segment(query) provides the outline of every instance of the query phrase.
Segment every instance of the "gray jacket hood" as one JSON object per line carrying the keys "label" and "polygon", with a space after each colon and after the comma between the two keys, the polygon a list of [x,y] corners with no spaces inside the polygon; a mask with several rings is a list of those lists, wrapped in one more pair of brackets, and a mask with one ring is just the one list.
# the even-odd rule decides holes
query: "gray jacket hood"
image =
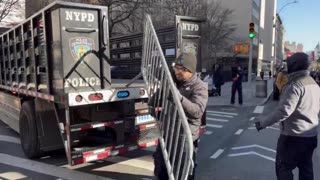
{"label": "gray jacket hood", "polygon": [[287,60],[288,74],[293,73],[298,71],[307,70],[308,70],[309,67],[311,63],[309,60],[308,55],[304,53],[295,53]]}

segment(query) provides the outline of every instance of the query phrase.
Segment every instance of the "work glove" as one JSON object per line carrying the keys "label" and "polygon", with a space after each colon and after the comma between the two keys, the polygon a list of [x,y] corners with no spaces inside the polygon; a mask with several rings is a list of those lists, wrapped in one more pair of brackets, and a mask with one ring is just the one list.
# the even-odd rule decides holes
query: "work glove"
{"label": "work glove", "polygon": [[262,124],[258,121],[259,122],[255,122],[255,126],[258,132],[263,129],[265,129],[260,125]]}

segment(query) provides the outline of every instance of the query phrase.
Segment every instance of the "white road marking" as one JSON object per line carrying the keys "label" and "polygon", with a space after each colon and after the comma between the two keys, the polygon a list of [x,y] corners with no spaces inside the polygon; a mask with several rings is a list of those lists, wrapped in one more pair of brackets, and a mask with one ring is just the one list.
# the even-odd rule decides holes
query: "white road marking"
{"label": "white road marking", "polygon": [[[267,129],[277,130],[281,130],[279,128],[273,127],[267,127]],[[256,130],[256,128],[254,127],[250,127],[247,129],[252,130]]]}
{"label": "white road marking", "polygon": [[233,154],[229,154],[228,156],[233,157],[242,156],[251,155],[255,155],[261,157],[265,159],[270,160],[274,162],[275,162],[275,159],[271,157],[263,155],[253,151],[249,151],[251,152],[246,152]]}
{"label": "white road marking", "polygon": [[251,116],[250,121],[253,121],[255,118],[256,117],[252,117]]}
{"label": "white road marking", "polygon": [[207,113],[207,117],[208,115],[211,116],[216,116],[221,117],[234,118],[233,116],[228,115],[224,115],[211,113]]}
{"label": "white road marking", "polygon": [[215,113],[220,114],[231,115],[236,116],[239,114],[235,113],[224,112],[218,111],[213,111],[207,110],[208,113]]}
{"label": "white road marking", "polygon": [[20,142],[21,144],[20,139],[14,137],[2,135],[0,135],[0,141],[10,142],[11,143],[20,144]]}
{"label": "white road marking", "polygon": [[[153,171],[154,170],[154,166],[153,157],[151,156],[144,156],[137,158],[128,158],[120,156],[118,156],[115,158],[106,159],[106,161],[114,163],[116,165],[125,165],[134,167],[144,169],[149,171]],[[120,170],[119,171],[120,173]]]}
{"label": "white road marking", "polygon": [[6,173],[1,173],[0,175],[0,179],[2,180],[2,178],[7,179],[13,179],[17,180],[27,178],[26,176],[18,172],[4,172]]}
{"label": "white road marking", "polygon": [[220,110],[225,111],[235,111],[237,109],[233,108],[223,108]]}
{"label": "white road marking", "polygon": [[235,134],[236,135],[240,135],[243,131],[243,129],[239,129]]}
{"label": "white road marking", "polygon": [[242,149],[253,148],[258,148],[266,150],[272,152],[276,153],[276,151],[270,148],[265,147],[260,145],[254,144],[252,145],[244,146],[234,147],[231,149],[236,150]]}
{"label": "white road marking", "polygon": [[210,158],[212,159],[216,159],[225,151],[223,149],[221,149],[217,150]]}
{"label": "white road marking", "polygon": [[258,114],[262,114],[264,110],[264,106],[256,106],[256,107],[253,113]]}
{"label": "white road marking", "polygon": [[220,125],[210,124],[206,124],[206,127],[217,128],[222,128],[224,126]]}
{"label": "white road marking", "polygon": [[267,127],[267,129],[280,130],[279,128],[273,127]]}
{"label": "white road marking", "polygon": [[210,131],[207,131],[203,134],[210,135],[214,132]]}
{"label": "white road marking", "polygon": [[229,122],[229,120],[222,119],[214,118],[206,117],[206,120],[212,121],[223,122]]}
{"label": "white road marking", "polygon": [[102,177],[81,172],[63,168],[31,160],[13,156],[6,154],[0,153],[0,160],[1,164],[5,164],[7,165],[16,167],[43,174],[51,176],[59,176],[60,178],[67,179],[94,179],[98,180],[107,179],[104,177]]}

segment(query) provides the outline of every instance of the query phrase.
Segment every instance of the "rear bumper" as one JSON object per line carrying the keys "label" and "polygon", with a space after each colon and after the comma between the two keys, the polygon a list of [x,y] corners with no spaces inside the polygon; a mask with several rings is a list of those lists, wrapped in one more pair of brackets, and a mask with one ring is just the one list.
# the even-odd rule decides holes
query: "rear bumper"
{"label": "rear bumper", "polygon": [[81,157],[73,158],[73,164],[75,165],[89,162],[103,159],[107,158],[111,156],[114,156],[126,153],[130,151],[136,150],[139,149],[143,149],[145,148],[154,146],[158,144],[158,139],[154,139],[152,140],[137,144],[138,145],[123,145],[106,147],[97,149],[93,151],[90,151],[82,152],[80,156]]}

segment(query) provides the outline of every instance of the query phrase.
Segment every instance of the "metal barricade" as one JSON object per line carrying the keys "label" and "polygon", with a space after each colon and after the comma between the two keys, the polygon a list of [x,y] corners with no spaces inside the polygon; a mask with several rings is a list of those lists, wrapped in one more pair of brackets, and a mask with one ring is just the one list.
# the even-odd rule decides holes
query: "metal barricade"
{"label": "metal barricade", "polygon": [[145,23],[144,32],[143,52],[142,57],[142,63],[141,67],[142,73],[150,99],[150,106],[155,107],[157,111],[154,116],[158,120],[161,137],[160,135],[159,141],[170,180],[186,180],[191,173],[194,167],[193,156],[193,142],[191,133],[186,116],[178,96],[178,91],[173,80],[154,28],[150,16],[147,14]]}

